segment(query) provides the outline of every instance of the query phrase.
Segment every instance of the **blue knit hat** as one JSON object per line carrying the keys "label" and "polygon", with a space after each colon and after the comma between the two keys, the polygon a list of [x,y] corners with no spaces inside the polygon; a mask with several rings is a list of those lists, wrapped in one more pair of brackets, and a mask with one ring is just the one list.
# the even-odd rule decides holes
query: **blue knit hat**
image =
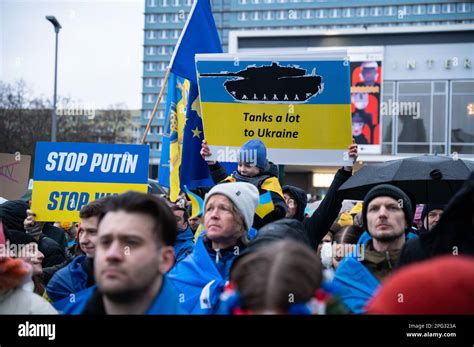
{"label": "blue knit hat", "polygon": [[263,170],[265,170],[268,164],[266,147],[262,141],[258,139],[251,139],[244,144],[241,148],[239,154],[239,161],[243,163],[250,163]]}

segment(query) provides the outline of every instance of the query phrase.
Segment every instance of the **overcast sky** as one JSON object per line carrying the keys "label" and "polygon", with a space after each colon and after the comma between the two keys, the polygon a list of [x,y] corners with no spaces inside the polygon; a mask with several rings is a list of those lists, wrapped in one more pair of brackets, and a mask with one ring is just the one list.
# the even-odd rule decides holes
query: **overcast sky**
{"label": "overcast sky", "polygon": [[141,109],[141,86],[143,51],[144,0],[0,0],[0,80],[10,83],[23,78],[31,90],[33,96],[43,95],[52,99],[54,83],[54,64],[55,34],[52,24],[45,19],[45,15],[54,15],[62,26],[59,36],[58,64],[58,95],[69,97],[85,104],[93,104],[97,108],[104,108],[111,104],[123,102],[131,109]]}

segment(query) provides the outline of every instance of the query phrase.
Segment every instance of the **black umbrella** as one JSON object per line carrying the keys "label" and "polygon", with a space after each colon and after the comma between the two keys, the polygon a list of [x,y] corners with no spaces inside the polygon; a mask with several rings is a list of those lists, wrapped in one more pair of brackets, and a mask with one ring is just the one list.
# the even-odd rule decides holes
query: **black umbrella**
{"label": "black umbrella", "polygon": [[384,183],[388,183],[397,186],[409,194],[414,199],[416,203],[447,203],[450,199],[462,186],[465,181],[474,170],[474,162],[462,160],[444,156],[427,155],[404,159],[394,160],[383,163],[364,166],[340,187],[339,191],[345,199],[353,199],[362,200],[370,189],[376,185]]}

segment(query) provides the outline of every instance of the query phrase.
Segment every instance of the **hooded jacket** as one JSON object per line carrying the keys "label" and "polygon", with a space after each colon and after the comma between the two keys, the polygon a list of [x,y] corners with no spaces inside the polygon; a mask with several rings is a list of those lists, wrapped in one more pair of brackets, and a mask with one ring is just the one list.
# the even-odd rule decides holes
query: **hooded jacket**
{"label": "hooded jacket", "polygon": [[307,205],[307,196],[304,190],[295,186],[287,185],[286,185],[282,187],[283,193],[286,193],[290,195],[295,201],[297,205],[297,209],[294,216],[292,218],[301,221],[299,222],[303,222],[305,218],[305,209]]}
{"label": "hooded jacket", "polygon": [[184,298],[184,309],[192,314],[211,314],[216,306],[225,285],[229,278],[232,262],[245,247],[239,244],[228,249],[218,251],[212,250],[211,241],[207,240],[205,236],[201,236],[196,243],[193,253],[180,262],[168,273],[168,277],[177,291],[183,294]]}
{"label": "hooded jacket", "polygon": [[461,189],[450,201],[447,206],[437,225],[429,232],[422,233],[417,237],[405,243],[398,260],[397,267],[401,267],[411,263],[428,259],[439,255],[452,254],[456,250],[457,254],[474,255],[474,226],[472,216],[472,212],[474,209],[474,174],[473,172]]}
{"label": "hooded jacket", "polygon": [[189,227],[184,230],[178,232],[174,248],[175,258],[175,262],[178,263],[186,257],[193,252],[194,246],[194,236],[192,231]]}
{"label": "hooded jacket", "polygon": [[74,258],[66,267],[61,269],[55,273],[49,282],[46,288],[46,292],[49,298],[54,302],[70,296],[70,294],[74,294],[79,292],[88,287],[92,286],[94,283],[94,279],[91,266],[85,265],[88,263],[92,263],[92,260],[87,258],[85,255],[81,255]]}
{"label": "hooded jacket", "polygon": [[[85,289],[75,295],[75,301],[71,302],[68,297],[53,304],[54,306],[61,314],[72,315],[97,315],[106,314],[102,296],[96,285]],[[166,275],[164,275],[160,291],[145,313],[147,315],[167,315],[184,314],[188,313],[183,309],[180,299],[179,293],[174,289]]]}

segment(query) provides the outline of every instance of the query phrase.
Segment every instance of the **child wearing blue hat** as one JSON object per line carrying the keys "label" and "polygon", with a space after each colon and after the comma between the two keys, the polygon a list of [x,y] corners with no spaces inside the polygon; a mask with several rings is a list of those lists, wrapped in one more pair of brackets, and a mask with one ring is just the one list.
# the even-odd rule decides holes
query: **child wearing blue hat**
{"label": "child wearing blue hat", "polygon": [[[278,180],[278,167],[274,164],[268,161],[266,148],[263,142],[258,139],[251,139],[242,146],[239,151],[239,160],[237,170],[230,175],[228,175],[224,167],[217,162],[208,161],[211,174],[214,183],[233,182],[245,182],[253,184],[259,191],[260,195],[260,199],[254,219],[253,228],[258,229],[264,225],[274,221],[285,217],[287,208],[281,186]],[[205,140],[202,141],[201,155],[205,159],[212,154]]]}

